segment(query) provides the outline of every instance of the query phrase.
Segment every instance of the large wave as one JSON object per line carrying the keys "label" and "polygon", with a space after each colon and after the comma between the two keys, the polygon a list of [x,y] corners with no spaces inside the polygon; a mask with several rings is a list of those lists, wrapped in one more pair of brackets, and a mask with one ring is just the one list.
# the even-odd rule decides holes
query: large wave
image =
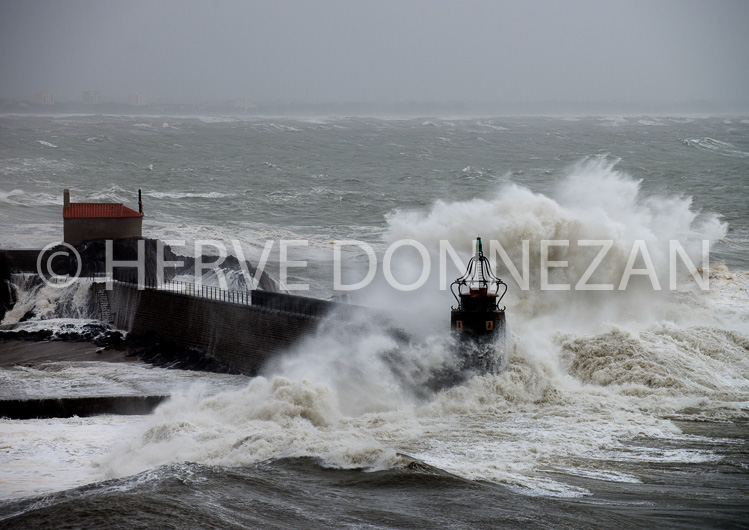
{"label": "large wave", "polygon": [[[511,286],[506,301],[513,315],[521,319],[555,317],[583,323],[606,323],[657,318],[656,309],[667,299],[671,284],[671,262],[676,262],[679,285],[689,277],[680,254],[672,256],[672,241],[684,250],[691,263],[698,267],[703,263],[703,241],[715,242],[725,236],[727,227],[715,213],[694,211],[690,197],[644,195],[639,181],[616,169],[616,161],[593,157],[573,166],[558,183],[553,193],[544,195],[514,184],[504,186],[483,198],[457,202],[436,201],[427,211],[395,211],[388,215],[387,241],[391,243],[405,239],[416,239],[427,247],[437,263],[440,241],[446,241],[464,257],[473,253],[471,246],[477,235],[483,236],[485,254],[490,250],[487,240],[498,243],[517,272],[508,267],[499,254],[489,255],[500,275]],[[438,284],[437,271],[433,271],[432,278],[423,291],[436,291]],[[593,265],[606,240],[611,243],[599,265]],[[580,281],[584,279],[585,285],[594,285],[594,290],[583,290]],[[528,273],[523,275],[524,253],[528,263]],[[542,289],[546,270],[550,288]],[[544,257],[554,266],[542,267]],[[653,272],[643,273],[628,274],[636,269]],[[585,246],[585,240],[602,242]],[[430,299],[426,305],[433,306],[438,301]],[[413,264],[401,263],[401,268],[406,269]],[[545,249],[543,241],[553,241]],[[452,268],[452,260],[447,258],[447,266]],[[594,273],[586,279],[589,268]]]}
{"label": "large wave", "polygon": [[[656,273],[669,274],[668,240],[678,239],[695,263],[701,262],[701,241],[722,238],[727,228],[714,214],[695,212],[688,197],[644,196],[639,182],[615,169],[615,162],[591,158],[571,168],[552,195],[542,195],[512,184],[485,198],[461,202],[436,202],[426,211],[400,211],[389,214],[386,243],[406,238],[419,240],[436,257],[440,240],[447,240],[465,257],[476,234],[499,241],[514,263],[522,263],[523,240],[530,241],[530,289],[512,286],[507,301],[512,338],[501,374],[477,376],[460,385],[434,394],[419,393],[425,374],[450,364],[452,344],[447,332],[450,294],[433,287],[439,283],[436,270],[425,288],[409,293],[396,292],[379,281],[363,294],[369,302],[400,311],[397,324],[412,334],[412,341],[399,341],[374,319],[359,319],[344,325],[337,317],[326,322],[314,336],[283,357],[242,390],[206,397],[199,389],[173,397],[101,462],[111,477],[132,474],[157,465],[184,461],[233,466],[286,457],[314,457],[326,466],[375,469],[406,465],[402,452],[467,478],[495,481],[532,494],[578,496],[588,491],[565,483],[554,472],[600,477],[612,481],[637,482],[638,478],[613,469],[605,461],[711,461],[710,450],[688,450],[636,445],[639,438],[673,440],[683,437],[673,418],[722,421],[748,418],[745,403],[749,399],[748,274],[719,267],[711,272],[711,291],[696,289],[690,274],[679,276],[679,291],[654,290],[648,277],[634,278],[625,291],[541,291],[538,287],[539,240],[612,239],[614,245],[591,282],[618,285],[636,239],[646,241]],[[596,255],[571,246],[555,248],[550,260],[569,262],[557,270],[551,282],[574,284]],[[395,267],[406,274],[422,265],[420,257],[403,253]],[[393,350],[400,365],[392,369]]]}

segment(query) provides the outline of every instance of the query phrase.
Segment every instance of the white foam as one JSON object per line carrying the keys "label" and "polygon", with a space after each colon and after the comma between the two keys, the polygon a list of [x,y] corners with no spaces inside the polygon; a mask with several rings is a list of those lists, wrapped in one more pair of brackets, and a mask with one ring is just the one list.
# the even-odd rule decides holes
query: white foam
{"label": "white foam", "polygon": [[627,119],[622,116],[613,116],[609,117],[605,117],[598,119],[602,122],[601,124],[605,126],[617,127],[627,124]]}
{"label": "white foam", "polygon": [[[270,459],[307,456],[331,467],[377,469],[403,465],[396,453],[403,452],[447,471],[472,480],[486,480],[511,486],[524,494],[573,497],[587,494],[586,490],[565,483],[562,476],[546,474],[546,470],[566,470],[573,466],[599,470],[609,461],[648,462],[710,462],[716,458],[710,451],[634,446],[630,443],[635,439],[668,440],[670,445],[683,435],[669,420],[658,417],[671,406],[684,407],[678,395],[664,405],[662,396],[644,403],[642,397],[619,392],[617,388],[581,384],[562,373],[547,352],[520,351],[512,357],[506,371],[499,376],[476,377],[463,386],[441,393],[425,405],[409,404],[387,387],[369,397],[379,410],[351,416],[341,413],[351,407],[352,394],[343,387],[278,377],[254,379],[245,389],[206,397],[195,391],[177,397],[159,409],[101,461],[109,476],[123,476],[163,464],[189,461],[215,465],[246,465]],[[361,364],[361,373],[350,386],[370,385],[381,376],[363,356],[353,361]],[[592,478],[617,482],[636,481],[629,476],[602,469]],[[344,371],[342,378],[353,375]]]}
{"label": "white foam", "polygon": [[[42,322],[41,326],[55,318],[63,318],[86,319],[92,317],[91,296],[91,283],[86,280],[78,280],[63,288],[41,282],[33,275],[14,275],[13,284],[17,301],[11,310],[5,314],[2,324],[15,324],[30,311],[34,312],[31,322]],[[28,326],[33,324],[24,324]]]}
{"label": "white foam", "polygon": [[150,366],[137,362],[112,363],[108,362],[88,361],[84,362],[46,362],[29,367],[20,366],[9,369],[0,369],[0,399],[115,396],[171,395],[176,392],[183,392],[195,385],[200,385],[206,395],[212,395],[221,390],[245,387],[249,378],[245,376],[208,373],[184,370],[172,370]]}
{"label": "white foam", "polygon": [[255,378],[245,389],[206,397],[198,390],[194,390],[163,405],[132,436],[125,439],[101,462],[110,476],[129,475],[161,464],[173,462],[203,462],[219,465],[245,465],[270,459],[309,456],[318,458],[326,465],[344,468],[387,468],[399,460],[394,451],[342,419],[335,398],[327,388],[306,381],[294,382],[281,378],[270,380]]}
{"label": "white foam", "polygon": [[2,433],[3,449],[0,453],[0,499],[10,499],[50,493],[80,486],[105,479],[105,473],[91,462],[108,451],[110,447],[142,419],[135,416],[99,416],[90,418],[49,419],[37,420],[16,420],[0,419],[0,433]]}
{"label": "white foam", "polygon": [[[634,319],[649,323],[669,297],[667,290],[656,291],[647,279],[619,290],[627,262],[637,240],[645,243],[662,289],[669,289],[670,240],[678,240],[695,264],[701,263],[702,240],[715,241],[725,236],[726,226],[715,214],[694,212],[690,198],[643,196],[639,182],[615,168],[616,162],[600,157],[587,160],[570,168],[552,195],[542,195],[513,184],[501,186],[486,198],[455,202],[436,201],[427,211],[396,211],[388,214],[385,240],[389,243],[406,239],[416,239],[426,246],[433,256],[432,276],[413,303],[435,304],[434,294],[440,287],[437,276],[438,251],[441,241],[448,241],[454,249],[465,256],[472,254],[471,244],[479,234],[485,240],[484,251],[489,253],[489,240],[497,240],[516,267],[521,270],[524,240],[529,242],[529,289],[524,291],[496,256],[489,257],[510,287],[507,302],[512,314],[525,321],[546,316],[554,320],[553,329],[560,329],[574,321],[582,324],[620,322]],[[589,283],[614,286],[612,291],[585,291],[574,289],[600,249],[578,247],[579,240],[612,240],[613,245]],[[541,240],[565,240],[569,246],[549,248],[548,260],[567,262],[566,266],[550,269],[549,284],[570,285],[567,291],[541,291]],[[421,264],[418,256],[414,263],[420,270]],[[403,269],[415,265],[402,262]],[[455,277],[461,273],[453,268]]]}
{"label": "white foam", "polygon": [[237,194],[229,194],[218,192],[159,192],[154,191],[145,193],[146,196],[152,197],[158,199],[172,199],[195,198],[223,198],[235,196]]}
{"label": "white foam", "polygon": [[7,203],[17,203],[17,199],[13,199],[14,197],[17,198],[25,193],[22,189],[15,189],[7,192],[0,190],[0,202]]}
{"label": "white foam", "polygon": [[31,193],[18,189],[7,192],[0,191],[0,203],[4,203],[12,205],[25,206],[41,206],[62,205],[63,200],[61,196],[51,194],[42,192]]}
{"label": "white foam", "polygon": [[702,150],[711,152],[723,156],[729,156],[742,158],[749,157],[749,152],[742,151],[738,149],[731,143],[707,137],[702,137],[700,138],[685,139],[681,141],[686,145]]}
{"label": "white foam", "polygon": [[[354,324],[343,328],[333,322],[269,369],[269,377],[255,379],[244,389],[206,398],[197,391],[181,395],[162,408],[102,462],[111,476],[125,475],[162,464],[190,461],[214,465],[247,465],[268,459],[307,456],[333,467],[376,469],[403,465],[396,453],[405,453],[459,476],[503,484],[529,495],[576,497],[589,494],[588,490],[565,483],[564,473],[611,482],[637,482],[637,477],[607,468],[611,462],[650,463],[665,462],[705,463],[717,460],[712,451],[673,447],[680,442],[692,443],[668,418],[714,421],[746,420],[749,390],[746,336],[716,327],[692,327],[665,323],[647,326],[637,331],[614,330],[596,335],[559,333],[534,321],[529,329],[518,325],[503,373],[478,377],[426,400],[416,394],[422,383],[417,376],[449,358],[450,342],[443,336],[400,347],[375,325]],[[395,371],[387,359],[392,350],[398,351]],[[647,446],[634,442],[644,439],[653,443]]]}
{"label": "white foam", "polygon": [[[710,463],[718,458],[709,450],[673,447],[680,442],[692,443],[668,418],[673,417],[714,421],[745,419],[749,388],[740,374],[749,372],[745,337],[716,328],[692,328],[661,324],[636,332],[613,331],[599,335],[557,335],[542,327],[515,337],[506,368],[500,375],[476,377],[461,386],[443,392],[425,401],[414,395],[416,379],[406,377],[411,362],[425,366],[445,356],[445,340],[401,347],[400,376],[390,372],[381,355],[395,346],[376,326],[346,334],[334,325],[300,346],[298,354],[282,359],[273,370],[278,375],[252,380],[246,387],[211,395],[203,388],[185,389],[143,421],[130,426],[106,455],[95,458],[107,477],[125,476],[161,465],[184,462],[238,466],[287,457],[312,457],[329,467],[379,469],[402,466],[405,462],[396,454],[405,453],[467,479],[497,482],[529,495],[580,497],[590,492],[565,482],[564,473],[609,482],[637,482],[637,477],[610,469],[611,463]],[[113,379],[119,384],[130,385],[144,378],[138,373],[105,376],[100,380]],[[62,371],[69,381],[87,380],[68,367]],[[93,470],[80,470],[80,480],[97,480]],[[643,439],[653,442],[647,446],[636,442]]]}
{"label": "white foam", "polygon": [[510,130],[505,127],[495,125],[489,122],[482,121],[478,121],[477,120],[476,125],[498,131],[505,131]]}
{"label": "white foam", "polygon": [[303,129],[289,125],[281,123],[269,122],[260,122],[253,124],[253,128],[254,127],[260,128],[267,131],[272,130],[276,130],[284,132],[302,132]]}
{"label": "white foam", "polygon": [[62,172],[70,170],[74,167],[73,163],[66,160],[53,160],[43,157],[36,158],[12,158],[3,160],[0,166],[0,175],[32,174],[32,178],[40,172]]}
{"label": "white foam", "polygon": [[[244,388],[211,395],[203,389],[185,390],[150,416],[124,426],[116,446],[100,438],[107,454],[91,453],[103,468],[75,468],[82,479],[61,478],[61,485],[130,474],[164,464],[184,462],[237,466],[285,457],[310,456],[330,467],[376,469],[402,466],[401,451],[463,477],[502,483],[530,495],[581,497],[589,491],[566,483],[559,471],[611,482],[635,481],[638,477],[611,469],[610,463],[711,462],[717,457],[709,450],[671,448],[693,440],[683,435],[670,418],[718,421],[747,419],[747,336],[727,327],[726,319],[735,317],[739,326],[745,313],[746,272],[714,270],[709,294],[689,289],[672,294],[637,289],[614,295],[549,293],[512,287],[507,300],[513,339],[505,370],[499,375],[477,377],[460,386],[424,399],[421,374],[450,360],[451,344],[443,330],[450,295],[428,286],[434,296],[420,291],[401,298],[380,292],[383,307],[404,306],[409,309],[398,324],[413,332],[414,342],[403,347],[376,325],[343,332],[334,321]],[[538,283],[538,241],[545,239],[614,239],[619,242],[594,282],[618,282],[633,240],[646,239],[659,274],[668,269],[667,249],[659,246],[673,238],[682,239],[691,257],[698,263],[702,240],[723,237],[726,227],[710,214],[698,215],[687,198],[643,196],[639,183],[606,159],[593,159],[572,167],[552,195],[541,195],[517,186],[505,186],[484,199],[436,203],[424,211],[391,212],[383,245],[401,238],[416,238],[434,252],[440,239],[447,239],[465,257],[479,225],[485,240],[498,239],[517,265],[524,238],[533,244],[531,285]],[[227,229],[161,224],[156,229],[164,239],[210,239],[252,241],[259,253],[264,239],[300,239],[297,229],[245,226]],[[573,281],[589,265],[591,256],[570,251],[553,256],[570,264],[553,282]],[[118,386],[137,380],[138,373],[116,376]],[[395,349],[399,356],[395,374],[386,356]],[[60,445],[74,453],[79,442],[70,437]],[[397,266],[408,272],[413,263],[404,255]],[[330,244],[318,233],[311,249]],[[45,373],[27,378],[43,384]],[[28,439],[43,441],[53,430]],[[81,447],[93,447],[82,433]]]}
{"label": "white foam", "polygon": [[241,121],[239,118],[226,116],[198,116],[197,119],[204,123],[231,123]]}

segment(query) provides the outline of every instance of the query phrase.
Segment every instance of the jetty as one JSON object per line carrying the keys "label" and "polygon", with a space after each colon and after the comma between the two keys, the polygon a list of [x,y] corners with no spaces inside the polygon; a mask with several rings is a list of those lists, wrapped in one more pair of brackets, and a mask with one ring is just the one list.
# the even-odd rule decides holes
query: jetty
{"label": "jetty", "polygon": [[[35,332],[16,329],[14,324],[0,326],[0,367],[8,369],[14,366],[64,360],[91,360],[110,361],[139,358],[154,365],[255,376],[267,362],[314,333],[324,318],[336,311],[342,321],[359,313],[374,317],[364,307],[258,289],[230,290],[167,279],[157,280],[151,267],[152,253],[147,261],[148,274],[142,282],[128,271],[116,270],[110,278],[100,272],[101,264],[96,261],[96,245],[89,245],[82,250],[87,269],[71,286],[80,295],[82,288],[90,290],[85,313],[99,323],[84,325],[85,331],[54,333],[46,329]],[[0,399],[0,417],[19,419],[50,417],[81,416],[106,413],[121,414],[146,414],[169,396],[155,394],[139,396],[108,396],[45,398]],[[59,248],[53,247],[44,252],[40,250],[0,250],[0,319],[15,303],[12,282],[25,282],[27,288],[41,288],[44,281],[37,271],[39,255],[44,262]],[[121,250],[137,245],[138,239],[116,240]],[[71,344],[90,345],[88,349],[71,349]],[[153,240],[146,240],[148,249],[157,243]],[[113,357],[115,351],[119,353],[119,360]],[[66,264],[56,264],[64,270]],[[18,347],[22,341],[27,347]]]}
{"label": "jetty", "polygon": [[[257,289],[239,291],[166,279],[159,282],[150,272],[140,284],[136,275],[115,270],[114,278],[106,278],[102,273],[88,271],[75,282],[86,282],[91,292],[91,316],[127,334],[129,343],[136,353],[147,355],[155,351],[173,361],[199,358],[213,363],[215,370],[254,376],[265,362],[281,351],[285,351],[313,332],[324,317],[335,311],[348,315],[365,309],[341,303]],[[0,273],[5,270],[5,279],[0,274],[0,290],[8,290],[12,274],[37,275],[37,260],[40,250],[0,250]],[[50,254],[55,252],[55,248],[47,250]]]}

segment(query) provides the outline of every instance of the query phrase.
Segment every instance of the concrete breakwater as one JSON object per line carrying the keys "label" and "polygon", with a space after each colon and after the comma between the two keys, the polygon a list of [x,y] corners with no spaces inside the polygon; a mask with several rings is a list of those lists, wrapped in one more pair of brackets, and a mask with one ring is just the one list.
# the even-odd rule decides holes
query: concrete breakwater
{"label": "concrete breakwater", "polygon": [[213,288],[208,291],[208,296],[147,288],[139,290],[137,285],[123,282],[114,282],[108,291],[104,282],[92,284],[98,300],[102,299],[97,293],[106,293],[113,323],[117,328],[128,332],[133,339],[143,339],[148,342],[157,341],[164,347],[176,346],[183,356],[193,352],[213,360],[227,368],[230,372],[254,376],[264,363],[273,356],[290,347],[315,330],[321,318],[342,304],[290,295],[253,290],[239,296]]}
{"label": "concrete breakwater", "polygon": [[[265,362],[282,351],[286,350],[314,331],[323,317],[332,311],[339,310],[344,314],[363,312],[363,308],[322,300],[262,290],[230,291],[182,283],[178,289],[168,289],[174,282],[158,285],[148,282],[140,289],[137,284],[121,280],[109,282],[91,281],[92,298],[97,316],[129,334],[129,343],[147,345],[139,349],[161,350],[179,362],[180,357],[199,357],[214,368],[252,376],[256,375]],[[36,257],[39,251],[23,250],[0,251],[0,262],[5,263],[5,272],[36,272]],[[10,281],[10,276],[0,279],[0,283]]]}
{"label": "concrete breakwater", "polygon": [[169,396],[154,395],[156,396],[99,396],[52,398],[0,400],[0,417],[23,420],[27,419],[40,418],[70,417],[74,416],[83,417],[105,414],[132,415],[148,414]]}

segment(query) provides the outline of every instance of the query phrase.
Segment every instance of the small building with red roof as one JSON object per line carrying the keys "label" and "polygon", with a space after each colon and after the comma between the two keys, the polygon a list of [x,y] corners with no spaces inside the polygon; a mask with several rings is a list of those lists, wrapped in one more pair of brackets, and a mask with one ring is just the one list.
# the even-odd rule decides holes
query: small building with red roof
{"label": "small building with red roof", "polygon": [[138,212],[119,203],[71,203],[69,190],[65,188],[64,193],[63,222],[64,226],[64,242],[76,246],[84,241],[100,239],[142,238],[142,223],[144,215],[141,197],[139,189]]}

